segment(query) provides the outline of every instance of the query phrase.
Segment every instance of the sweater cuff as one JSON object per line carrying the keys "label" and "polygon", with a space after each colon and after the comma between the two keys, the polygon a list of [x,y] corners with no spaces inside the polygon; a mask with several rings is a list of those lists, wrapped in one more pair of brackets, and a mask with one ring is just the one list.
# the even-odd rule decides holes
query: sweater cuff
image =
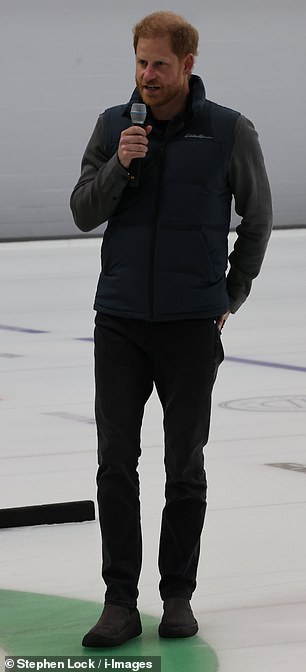
{"label": "sweater cuff", "polygon": [[236,313],[240,307],[244,302],[247,298],[251,290],[252,284],[252,278],[239,269],[232,267],[229,272],[227,276],[227,290],[229,297],[230,304],[230,308],[232,313]]}

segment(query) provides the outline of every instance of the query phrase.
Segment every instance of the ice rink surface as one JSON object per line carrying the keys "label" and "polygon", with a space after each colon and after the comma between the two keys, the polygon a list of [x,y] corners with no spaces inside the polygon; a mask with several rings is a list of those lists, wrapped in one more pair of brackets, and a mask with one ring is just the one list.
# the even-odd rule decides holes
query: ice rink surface
{"label": "ice rink surface", "polygon": [[[200,625],[200,634],[217,655],[220,672],[305,672],[306,648],[306,357],[305,264],[306,230],[274,231],[263,268],[246,304],[227,323],[223,336],[226,359],[220,370],[214,391],[211,436],[205,452],[209,489],[209,505],[203,537],[197,589],[192,604]],[[99,238],[48,242],[5,243],[0,246],[0,389],[1,439],[0,508],[95,498],[96,439],[93,415],[93,299],[99,268]],[[86,523],[0,530],[1,550],[1,590],[30,592],[102,603],[103,588],[100,576],[100,543],[98,521]],[[143,453],[140,465],[144,552],[139,603],[141,612],[158,618],[162,610],[158,592],[157,548],[164,486],[162,417],[157,396],[153,394],[147,405],[142,438]]]}

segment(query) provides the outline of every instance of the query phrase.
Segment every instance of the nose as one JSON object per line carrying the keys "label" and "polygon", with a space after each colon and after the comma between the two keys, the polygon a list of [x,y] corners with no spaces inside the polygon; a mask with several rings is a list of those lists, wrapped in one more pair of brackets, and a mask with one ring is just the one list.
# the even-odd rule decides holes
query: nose
{"label": "nose", "polygon": [[143,73],[143,79],[148,80],[150,80],[155,77],[155,70],[153,65],[149,63],[148,63]]}

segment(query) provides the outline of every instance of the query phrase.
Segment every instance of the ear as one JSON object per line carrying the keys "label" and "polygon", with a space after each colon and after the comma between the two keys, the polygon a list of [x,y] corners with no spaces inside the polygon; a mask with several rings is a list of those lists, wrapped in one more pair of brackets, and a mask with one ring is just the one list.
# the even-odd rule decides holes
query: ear
{"label": "ear", "polygon": [[184,74],[190,75],[193,69],[195,60],[194,55],[191,53],[190,53],[186,55],[184,61]]}

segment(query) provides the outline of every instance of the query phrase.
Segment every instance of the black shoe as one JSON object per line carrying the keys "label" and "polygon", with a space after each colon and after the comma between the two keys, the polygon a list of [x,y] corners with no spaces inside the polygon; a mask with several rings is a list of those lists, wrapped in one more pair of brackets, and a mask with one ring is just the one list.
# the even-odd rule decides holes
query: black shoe
{"label": "black shoe", "polygon": [[198,624],[194,616],[188,599],[182,598],[169,598],[164,601],[164,613],[159,628],[159,636],[165,638],[189,637],[195,635],[198,630]]}
{"label": "black shoe", "polygon": [[84,637],[82,643],[83,647],[111,647],[120,645],[128,640],[141,634],[142,628],[139,613],[137,609],[131,609],[117,605],[110,604],[106,604],[100,618],[96,624]]}

